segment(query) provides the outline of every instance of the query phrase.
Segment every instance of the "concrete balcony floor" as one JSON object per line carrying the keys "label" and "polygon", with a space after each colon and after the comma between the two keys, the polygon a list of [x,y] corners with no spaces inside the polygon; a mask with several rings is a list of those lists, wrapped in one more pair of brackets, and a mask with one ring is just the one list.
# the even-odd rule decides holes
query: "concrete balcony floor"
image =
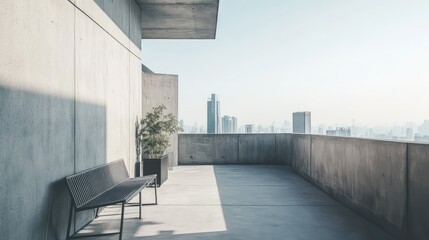
{"label": "concrete balcony floor", "polygon": [[[142,220],[138,219],[138,207],[127,207],[125,212],[124,231],[123,239],[279,239],[308,239],[329,240],[338,239],[343,240],[372,239],[381,240],[394,238],[386,232],[333,199],[292,171],[290,167],[284,166],[226,165],[214,166],[182,166],[176,167],[170,172],[169,180],[159,189],[158,196],[159,204],[155,206],[144,206],[142,210]],[[109,207],[102,212],[99,217],[84,229],[81,233],[108,232],[119,230],[120,207]],[[153,201],[153,189],[144,189],[144,203]],[[118,239],[117,235],[105,237],[98,239]]]}

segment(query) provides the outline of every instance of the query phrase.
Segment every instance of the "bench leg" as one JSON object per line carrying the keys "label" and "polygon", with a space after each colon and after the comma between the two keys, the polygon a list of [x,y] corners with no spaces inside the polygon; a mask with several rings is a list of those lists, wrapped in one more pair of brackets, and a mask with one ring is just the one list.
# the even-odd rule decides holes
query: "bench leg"
{"label": "bench leg", "polygon": [[124,211],[125,203],[122,203],[122,207],[121,218],[120,229],[119,240],[122,240],[123,224],[124,218]]}
{"label": "bench leg", "polygon": [[141,192],[139,192],[139,219],[141,219],[141,213],[142,207],[141,209],[142,205],[142,201]]}
{"label": "bench leg", "polygon": [[157,185],[158,187],[157,182],[157,178],[155,178],[155,205],[157,205]]}
{"label": "bench leg", "polygon": [[71,226],[72,219],[73,209],[73,204],[72,201],[70,205],[69,218],[67,232],[66,240],[68,240],[70,236]]}
{"label": "bench leg", "polygon": [[95,218],[98,218],[99,217],[98,212],[99,214],[99,207],[98,209],[97,207],[96,212]]}

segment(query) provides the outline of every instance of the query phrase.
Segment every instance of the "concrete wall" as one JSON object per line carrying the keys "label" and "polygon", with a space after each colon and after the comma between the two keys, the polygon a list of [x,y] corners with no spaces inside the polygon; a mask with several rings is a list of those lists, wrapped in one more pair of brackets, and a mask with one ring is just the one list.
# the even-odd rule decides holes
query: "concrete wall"
{"label": "concrete wall", "polygon": [[337,137],[296,134],[179,134],[179,164],[290,164],[295,171],[344,204],[377,224],[398,238],[403,239],[414,239],[418,240],[429,239],[429,144],[423,144]]}
{"label": "concrete wall", "polygon": [[[405,232],[406,210],[406,143],[335,137],[301,135],[296,138],[308,138],[311,143],[310,159],[305,161],[310,163],[310,179],[317,185],[348,206],[382,226],[390,232],[397,236],[402,236]],[[294,148],[294,152],[302,152],[300,148]],[[292,161],[303,161],[297,158]],[[296,153],[295,157],[302,154]]]}
{"label": "concrete wall", "polygon": [[291,153],[290,143],[292,139],[290,134],[179,134],[179,164],[290,164],[292,151]]}
{"label": "concrete wall", "polygon": [[[163,74],[147,73],[142,72],[142,80],[143,84],[142,89],[142,94],[143,102],[142,109],[143,117],[155,107],[162,105],[166,106],[167,110],[166,113],[171,113],[178,118],[178,76],[176,75]],[[173,134],[170,138],[170,142],[171,146],[167,148],[166,152],[169,156],[169,162],[170,166],[176,166],[178,163],[178,140],[177,134]]]}
{"label": "concrete wall", "polygon": [[[0,209],[0,231],[3,239],[65,239],[65,234],[70,200],[63,178],[68,175],[121,158],[125,160],[127,166],[131,171],[135,157],[134,144],[134,123],[136,114],[141,116],[141,109],[140,10],[133,0],[120,1],[58,0],[42,0],[38,1],[0,1],[0,83]],[[78,215],[75,227],[79,228],[93,216],[93,211],[88,211]]]}
{"label": "concrete wall", "polygon": [[311,138],[310,138],[305,135],[293,135],[292,140],[292,159],[291,164],[294,170],[303,176],[307,178],[309,178],[311,174],[311,166],[310,162],[311,158]]}
{"label": "concrete wall", "polygon": [[335,198],[385,229],[393,235],[401,239],[429,239],[429,209],[427,205],[429,198],[429,145],[423,144],[336,137],[305,135],[293,135],[293,150],[292,165],[295,171],[305,177]]}
{"label": "concrete wall", "polygon": [[275,150],[276,148],[276,161],[278,164],[287,165],[291,165],[292,161],[292,153],[293,155],[292,146],[292,134],[275,134],[275,139],[276,145]]}

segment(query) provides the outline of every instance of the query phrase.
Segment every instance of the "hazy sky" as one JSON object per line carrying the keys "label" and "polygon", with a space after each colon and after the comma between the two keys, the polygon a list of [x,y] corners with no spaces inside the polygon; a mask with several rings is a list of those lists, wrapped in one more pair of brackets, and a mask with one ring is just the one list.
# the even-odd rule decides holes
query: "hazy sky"
{"label": "hazy sky", "polygon": [[201,125],[206,125],[206,101],[212,92],[220,95],[222,115],[238,116],[239,126],[250,123],[268,125],[274,122],[279,125],[286,120],[291,121],[292,111],[311,111],[313,125],[323,123],[332,125],[336,123],[351,124],[354,119],[357,123],[369,125],[387,125],[404,123],[409,121],[420,122],[424,119],[429,119],[429,0],[348,0],[329,1],[311,0],[220,0],[216,40],[143,40],[143,63],[156,72],[179,74],[179,118],[189,125],[196,121]]}

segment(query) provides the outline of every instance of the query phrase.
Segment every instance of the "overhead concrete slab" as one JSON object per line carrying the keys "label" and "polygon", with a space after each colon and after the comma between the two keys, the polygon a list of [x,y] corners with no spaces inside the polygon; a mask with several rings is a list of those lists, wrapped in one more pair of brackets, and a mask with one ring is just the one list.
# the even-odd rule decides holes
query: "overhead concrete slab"
{"label": "overhead concrete slab", "polygon": [[216,31],[219,1],[220,0],[136,0],[140,6],[141,13],[142,39],[214,39],[216,35]]}

